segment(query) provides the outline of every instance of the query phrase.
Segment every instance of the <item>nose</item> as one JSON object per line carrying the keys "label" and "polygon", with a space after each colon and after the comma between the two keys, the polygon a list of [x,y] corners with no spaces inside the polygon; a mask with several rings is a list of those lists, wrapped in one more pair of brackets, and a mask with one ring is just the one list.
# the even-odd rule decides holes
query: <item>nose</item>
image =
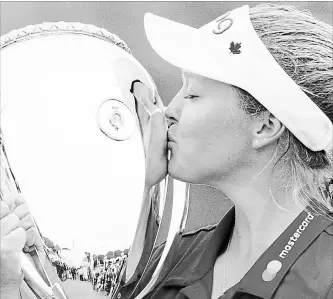
{"label": "nose", "polygon": [[167,124],[169,129],[173,124],[178,123],[179,120],[182,112],[183,107],[183,103],[182,99],[179,95],[179,93],[178,93],[169,104],[165,110],[165,116],[167,120]]}
{"label": "nose", "polygon": [[167,125],[169,129],[173,124],[175,124],[177,121],[175,119],[171,118],[167,118]]}

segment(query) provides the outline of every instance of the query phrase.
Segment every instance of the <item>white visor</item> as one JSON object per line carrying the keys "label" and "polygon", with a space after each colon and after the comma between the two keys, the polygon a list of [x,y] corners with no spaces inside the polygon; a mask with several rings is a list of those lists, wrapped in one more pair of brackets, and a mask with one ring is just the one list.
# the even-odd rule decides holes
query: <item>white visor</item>
{"label": "white visor", "polygon": [[186,71],[239,87],[247,91],[272,113],[308,148],[313,151],[331,151],[333,144],[333,127],[332,123],[319,107],[314,103],[284,71],[275,60],[263,43],[253,28],[249,15],[249,7],[247,5],[231,11],[202,27],[198,29],[147,13],[145,17],[145,28],[147,37],[154,50],[166,61]]}

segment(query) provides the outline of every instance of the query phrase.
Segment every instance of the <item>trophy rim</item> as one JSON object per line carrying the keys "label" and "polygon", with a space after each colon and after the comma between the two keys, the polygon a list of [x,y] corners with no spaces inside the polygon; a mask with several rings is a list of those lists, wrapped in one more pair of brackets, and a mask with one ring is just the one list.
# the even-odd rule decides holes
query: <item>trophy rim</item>
{"label": "trophy rim", "polygon": [[88,36],[100,39],[110,43],[119,47],[131,55],[133,54],[127,44],[120,38],[116,34],[112,33],[105,29],[91,24],[87,24],[78,22],[71,22],[59,21],[57,22],[46,22],[38,24],[25,26],[25,27],[15,30],[13,30],[6,34],[1,36],[0,45],[0,51],[7,47],[23,41],[45,36],[66,35],[81,35]]}

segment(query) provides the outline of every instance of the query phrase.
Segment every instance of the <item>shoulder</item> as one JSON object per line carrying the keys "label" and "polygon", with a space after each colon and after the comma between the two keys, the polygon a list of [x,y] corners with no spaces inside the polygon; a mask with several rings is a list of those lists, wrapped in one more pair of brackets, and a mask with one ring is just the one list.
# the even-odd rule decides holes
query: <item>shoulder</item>
{"label": "shoulder", "polygon": [[305,251],[302,255],[305,258],[311,260],[313,265],[316,266],[318,263],[318,267],[321,267],[322,272],[326,268],[325,264],[331,267],[327,269],[333,280],[333,271],[332,273],[333,265],[333,214],[329,214],[330,219],[327,223],[327,226],[318,235],[313,242]]}
{"label": "shoulder", "polygon": [[329,299],[333,298],[333,280],[329,288],[327,289],[326,294],[323,294],[325,295],[321,298],[325,299]]}
{"label": "shoulder", "polygon": [[[331,294],[333,291],[333,221],[330,221],[326,227],[321,232],[310,245],[299,257],[289,271],[289,281],[293,280],[296,282],[291,285],[301,294],[302,292],[316,294],[321,298],[333,298],[326,295]],[[289,282],[288,284],[283,284],[282,290],[288,289]],[[303,286],[298,291],[299,286]],[[299,298],[295,296],[292,298]],[[302,284],[305,283],[306,287]],[[281,298],[277,296],[276,298]]]}
{"label": "shoulder", "polygon": [[332,223],[325,229],[323,233],[326,235],[328,236],[326,237],[333,237],[333,220]]}
{"label": "shoulder", "polygon": [[326,227],[318,236],[314,242],[317,246],[316,245],[314,249],[320,254],[320,252],[328,252],[326,253],[330,255],[331,258],[333,255],[333,213],[329,215],[330,219],[327,226]]}

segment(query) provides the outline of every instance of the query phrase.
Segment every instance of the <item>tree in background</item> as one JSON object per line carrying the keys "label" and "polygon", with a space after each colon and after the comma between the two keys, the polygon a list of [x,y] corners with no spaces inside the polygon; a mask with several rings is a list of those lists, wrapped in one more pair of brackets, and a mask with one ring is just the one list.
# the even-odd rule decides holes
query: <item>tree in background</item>
{"label": "tree in background", "polygon": [[109,251],[106,255],[108,259],[110,259],[114,257],[114,252],[113,251]]}
{"label": "tree in background", "polygon": [[116,250],[114,253],[114,258],[120,257],[122,255],[122,251],[120,250]]}

